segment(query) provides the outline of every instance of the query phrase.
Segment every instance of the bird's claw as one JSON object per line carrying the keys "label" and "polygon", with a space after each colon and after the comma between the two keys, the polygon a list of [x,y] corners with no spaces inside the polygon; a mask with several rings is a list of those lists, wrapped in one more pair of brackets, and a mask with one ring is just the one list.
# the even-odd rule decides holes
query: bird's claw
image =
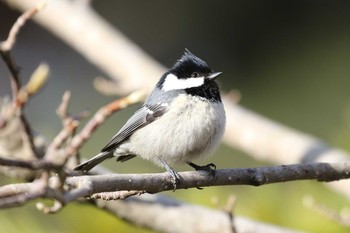
{"label": "bird's claw", "polygon": [[177,184],[181,183],[180,182],[180,180],[178,175],[175,171],[174,173],[174,177],[173,174],[171,174],[173,179],[173,191],[174,193],[177,187]]}
{"label": "bird's claw", "polygon": [[206,165],[202,166],[197,165],[191,162],[187,162],[188,164],[189,165],[195,169],[197,171],[204,171],[208,172],[211,176],[215,176],[216,165],[214,163],[210,163]]}
{"label": "bird's claw", "polygon": [[[210,163],[206,165],[202,166],[197,165],[191,162],[187,162],[188,165],[192,167],[197,171],[205,171],[209,173],[209,175],[215,177],[215,175],[216,165],[214,163]],[[197,189],[202,190],[204,189],[200,187],[196,187],[198,188]]]}
{"label": "bird's claw", "polygon": [[180,182],[180,178],[177,172],[176,172],[163,160],[159,159],[159,160],[170,174],[173,180],[173,193],[176,190],[178,182],[179,184]]}

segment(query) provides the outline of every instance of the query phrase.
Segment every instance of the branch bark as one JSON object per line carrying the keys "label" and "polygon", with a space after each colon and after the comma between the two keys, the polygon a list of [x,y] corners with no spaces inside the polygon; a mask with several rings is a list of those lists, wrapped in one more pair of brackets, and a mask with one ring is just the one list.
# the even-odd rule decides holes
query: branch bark
{"label": "branch bark", "polygon": [[[71,188],[62,191],[58,190],[51,186],[41,186],[37,187],[39,182],[27,185],[21,184],[13,184],[0,187],[0,198],[6,198],[10,195],[11,199],[0,203],[0,208],[18,204],[24,204],[15,197],[23,194],[29,197],[55,198],[64,204],[66,204],[80,197],[92,196],[93,194],[105,192],[126,191],[130,190],[151,193],[157,193],[173,189],[172,178],[168,173],[156,173],[154,174],[116,174],[68,177],[65,181],[65,185]],[[247,168],[242,168],[217,170],[213,176],[204,171],[179,172],[180,182],[177,186],[177,189],[186,189],[200,187],[231,185],[247,185],[258,186],[275,183],[302,180],[332,181],[350,178],[350,163],[315,163],[311,164],[303,164],[287,165],[271,167]],[[13,193],[8,192],[12,187]],[[22,189],[27,186],[28,190]],[[16,191],[21,190],[19,194]],[[35,195],[39,193],[42,195]]]}
{"label": "branch bark", "polygon": [[[301,180],[333,181],[337,180],[350,178],[350,163],[315,163],[311,164],[305,164],[285,165],[272,167],[242,168],[216,170],[214,176],[204,171],[197,171],[179,172],[180,182],[177,186],[177,189],[185,189],[199,187],[231,185],[246,185],[259,186],[268,184]],[[124,190],[134,190],[145,191],[149,193],[156,193],[173,189],[172,180],[171,176],[167,173],[156,173],[154,174],[116,174],[92,176],[81,176],[71,177],[66,180],[67,184],[71,186],[77,186],[77,184],[86,182],[91,183],[92,187],[90,195],[101,192],[108,192]]]}

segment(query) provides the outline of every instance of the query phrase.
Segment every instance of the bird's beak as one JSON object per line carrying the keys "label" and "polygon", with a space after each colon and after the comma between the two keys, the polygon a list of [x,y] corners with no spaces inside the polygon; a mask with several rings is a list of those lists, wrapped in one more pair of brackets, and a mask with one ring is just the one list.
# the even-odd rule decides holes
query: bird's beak
{"label": "bird's beak", "polygon": [[222,74],[222,72],[215,72],[210,74],[205,78],[212,80],[216,79],[218,76]]}

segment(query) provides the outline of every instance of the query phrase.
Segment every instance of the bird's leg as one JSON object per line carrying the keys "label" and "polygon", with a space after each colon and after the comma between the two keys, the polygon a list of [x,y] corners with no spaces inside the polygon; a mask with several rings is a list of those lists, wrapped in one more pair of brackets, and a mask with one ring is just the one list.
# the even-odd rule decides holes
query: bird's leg
{"label": "bird's leg", "polygon": [[163,164],[163,166],[167,171],[168,172],[169,172],[173,179],[173,191],[177,190],[176,189],[177,184],[180,182],[179,175],[163,160],[161,159],[158,160]]}
{"label": "bird's leg", "polygon": [[208,165],[200,166],[195,164],[191,162],[187,161],[186,163],[197,171],[207,171],[210,175],[215,176],[216,165],[212,163],[206,164]]}

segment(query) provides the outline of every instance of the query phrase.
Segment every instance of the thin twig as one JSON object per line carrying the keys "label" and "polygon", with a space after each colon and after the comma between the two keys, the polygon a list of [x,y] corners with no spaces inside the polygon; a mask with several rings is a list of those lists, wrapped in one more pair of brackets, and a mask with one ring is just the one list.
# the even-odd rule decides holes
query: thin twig
{"label": "thin twig", "polygon": [[12,27],[9,33],[8,37],[4,42],[0,43],[0,50],[5,51],[10,51],[13,47],[16,41],[17,34],[18,34],[20,30],[29,19],[30,19],[39,11],[45,6],[46,2],[42,2],[42,3],[33,8],[26,11],[20,16]]}
{"label": "thin twig", "polygon": [[66,90],[62,97],[62,100],[59,106],[56,111],[57,114],[60,118],[63,123],[69,115],[68,110],[69,105],[71,97],[71,92]]}
{"label": "thin twig", "polygon": [[12,95],[13,99],[15,99],[18,93],[21,86],[21,84],[19,76],[19,70],[13,59],[11,54],[10,51],[4,51],[0,49],[0,55],[1,55],[11,74],[11,83]]}
{"label": "thin twig", "polygon": [[57,166],[54,164],[42,159],[29,161],[19,160],[13,159],[9,159],[5,157],[0,157],[0,165],[2,166],[17,167],[26,168],[34,170],[43,169],[43,168],[48,169],[56,168]]}
{"label": "thin twig", "polygon": [[0,43],[0,53],[8,68],[12,76],[11,80],[11,84],[13,96],[13,99],[15,99],[18,93],[21,86],[19,76],[19,70],[15,63],[13,58],[11,52],[16,41],[16,38],[20,30],[28,20],[32,18],[36,13],[44,7],[44,3],[41,4],[35,7],[24,12],[17,20],[12,27],[6,40]]}
{"label": "thin twig", "polygon": [[233,213],[234,207],[235,209],[237,199],[235,195],[230,195],[227,201],[227,203],[224,209],[224,212],[227,213],[228,217],[231,222],[232,229],[232,233],[237,233],[237,230],[235,225],[234,224],[234,217],[235,217]]}
{"label": "thin twig", "polygon": [[71,118],[69,118],[69,121],[66,121],[65,125],[62,129],[56,136],[52,142],[49,147],[49,150],[53,149],[56,150],[61,147],[66,140],[70,137],[79,125],[79,121]]}

